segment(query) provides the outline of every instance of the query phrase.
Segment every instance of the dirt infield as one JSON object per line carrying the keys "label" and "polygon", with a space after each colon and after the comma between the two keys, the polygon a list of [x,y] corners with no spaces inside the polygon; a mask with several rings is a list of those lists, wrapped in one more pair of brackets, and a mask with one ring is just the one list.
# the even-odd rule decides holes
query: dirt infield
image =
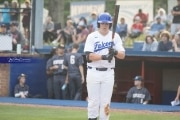
{"label": "dirt infield", "polygon": [[[40,105],[26,104],[22,104],[6,103],[0,103],[0,105],[16,106],[32,107],[47,108],[57,109],[62,108],[67,110],[74,109],[85,111],[87,110],[87,108],[81,107],[75,107],[59,106],[44,105]],[[112,109],[109,111],[114,112],[121,112],[126,113],[141,114],[160,114],[164,115],[162,114],[175,115],[180,116],[180,112],[158,112],[143,110],[137,110],[121,109]]]}

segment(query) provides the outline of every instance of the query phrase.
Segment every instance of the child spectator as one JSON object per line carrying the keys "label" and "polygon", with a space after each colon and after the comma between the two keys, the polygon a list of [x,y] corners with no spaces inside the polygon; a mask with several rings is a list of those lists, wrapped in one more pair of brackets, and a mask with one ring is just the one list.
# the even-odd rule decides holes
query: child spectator
{"label": "child spectator", "polygon": [[170,40],[170,33],[167,31],[165,31],[161,33],[160,37],[161,39],[158,46],[158,51],[172,51],[172,42]]}

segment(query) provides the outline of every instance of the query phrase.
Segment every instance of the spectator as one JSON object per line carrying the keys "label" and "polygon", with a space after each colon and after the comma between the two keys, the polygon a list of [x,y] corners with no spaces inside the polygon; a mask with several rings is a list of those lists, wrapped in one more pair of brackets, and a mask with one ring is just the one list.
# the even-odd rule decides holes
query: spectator
{"label": "spectator", "polygon": [[161,31],[162,32],[164,29],[165,31],[165,25],[161,23],[161,18],[159,17],[156,18],[156,23],[153,23],[151,26],[149,31],[148,32],[149,35],[154,36],[157,38],[158,38],[158,37]]}
{"label": "spectator", "polygon": [[6,1],[4,3],[4,8],[2,10],[2,22],[4,25],[5,23],[8,30],[9,28],[9,24],[11,20],[10,19],[10,14],[9,3],[10,2]]}
{"label": "spectator", "polygon": [[18,82],[19,82],[15,87],[14,92],[14,96],[20,98],[28,98],[29,96],[29,87],[30,86],[26,85],[25,81],[26,83],[26,75],[25,74],[21,74],[18,78]]}
{"label": "spectator", "polygon": [[161,19],[161,23],[165,25],[166,25],[167,19],[166,11],[162,8],[161,7],[158,11],[157,15],[155,16],[155,20],[158,20],[156,19],[160,17]]}
{"label": "spectator", "polygon": [[81,29],[79,27],[79,23],[82,24],[87,27],[87,21],[85,17],[81,17],[79,20],[78,24],[77,25],[77,33],[78,35],[81,31]]}
{"label": "spectator", "polygon": [[178,4],[179,5],[174,6],[171,12],[173,16],[173,20],[171,26],[171,36],[172,34],[174,38],[175,33],[179,30],[180,26],[180,0],[177,0]]}
{"label": "spectator", "polygon": [[82,53],[83,52],[86,39],[89,33],[89,30],[88,32],[86,24],[82,21],[80,23],[79,21],[78,27],[81,32],[77,34],[75,42],[77,44],[79,44],[79,51],[77,52]]}
{"label": "spectator", "polygon": [[73,100],[81,100],[82,89],[82,85],[84,82],[84,77],[83,62],[84,64],[83,58],[81,54],[77,53],[78,51],[79,45],[77,44],[73,44],[72,48],[72,52],[65,55],[64,61],[63,65],[64,63],[65,68],[67,68],[68,74],[68,81],[65,82],[68,83],[69,83],[70,95],[70,99]]}
{"label": "spectator", "polygon": [[64,29],[66,39],[65,44],[65,46],[68,50],[70,47],[73,43],[75,41],[76,31],[75,27],[73,25],[73,21],[71,20],[67,20],[67,24],[65,28]]}
{"label": "spectator", "polygon": [[135,19],[135,20],[132,26],[131,25],[131,30],[130,37],[133,38],[139,37],[140,35],[143,31],[143,26],[141,22],[139,21],[141,21],[139,16],[138,15]]}
{"label": "spectator", "polygon": [[167,31],[163,31],[165,32],[162,32],[160,36],[161,40],[159,43],[158,47],[158,51],[172,51],[172,42],[170,40],[170,33]]}
{"label": "spectator", "polygon": [[128,26],[125,22],[125,18],[120,18],[120,22],[121,23],[117,24],[116,31],[120,36],[121,38],[125,38],[127,35],[128,30]]}
{"label": "spectator", "polygon": [[180,52],[180,32],[177,32],[175,35],[174,39],[172,41],[173,51],[176,52]]}
{"label": "spectator", "polygon": [[18,4],[17,0],[12,0],[11,11],[10,9],[11,15],[11,22],[15,22],[18,23],[19,11]]}
{"label": "spectator", "polygon": [[97,26],[97,13],[96,12],[92,12],[91,15],[91,20],[89,22],[89,30],[88,28],[89,32],[90,33],[98,29]]}
{"label": "spectator", "polygon": [[134,84],[135,86],[131,88],[130,89],[127,94],[126,98],[126,102],[129,103],[144,104],[148,104],[151,99],[151,96],[148,90],[142,86],[142,76],[136,76],[134,79]]}
{"label": "spectator", "polygon": [[8,33],[7,29],[6,24],[1,24],[0,27],[0,35],[7,35]]}
{"label": "spectator", "polygon": [[23,9],[22,14],[23,15],[22,22],[24,30],[24,34],[28,35],[29,37],[30,27],[30,22],[31,12],[30,1],[29,0],[25,0],[25,2],[26,8]]}
{"label": "spectator", "polygon": [[176,101],[178,101],[180,97],[180,84],[177,90],[177,94],[175,100]]}
{"label": "spectator", "polygon": [[50,40],[52,42],[54,40],[55,36],[53,32],[54,30],[54,22],[53,22],[51,17],[49,16],[48,16],[44,24],[43,25],[44,29],[43,34],[43,38],[45,42],[48,42]]}
{"label": "spectator", "polygon": [[153,36],[147,35],[145,39],[144,45],[143,46],[142,51],[157,51],[158,46],[158,42],[152,37]]}
{"label": "spectator", "polygon": [[51,66],[49,68],[50,71],[53,71],[53,90],[54,98],[57,99],[65,99],[65,95],[64,91],[63,91],[60,89],[63,85],[65,82],[66,76],[66,72],[63,68],[64,54],[64,46],[58,46],[56,49],[55,53],[56,51],[56,53],[51,59],[50,65],[47,66]]}
{"label": "spectator", "polygon": [[143,25],[145,27],[148,21],[148,16],[144,13],[143,13],[142,9],[139,9],[137,14],[134,16],[134,21],[138,15],[139,18],[140,16],[141,22]]}
{"label": "spectator", "polygon": [[17,23],[12,22],[11,24],[10,22],[10,33],[12,34],[13,38],[13,50],[16,51],[17,45],[17,44],[21,44],[22,50],[24,47],[25,43],[25,39],[23,35],[17,27]]}

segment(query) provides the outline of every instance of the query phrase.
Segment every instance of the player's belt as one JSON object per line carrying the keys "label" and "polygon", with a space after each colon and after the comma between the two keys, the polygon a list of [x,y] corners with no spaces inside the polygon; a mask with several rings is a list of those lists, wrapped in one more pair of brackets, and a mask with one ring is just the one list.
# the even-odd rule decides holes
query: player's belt
{"label": "player's belt", "polygon": [[89,69],[94,69],[98,71],[106,71],[110,69],[115,69],[113,68],[96,68],[88,66],[86,67]]}

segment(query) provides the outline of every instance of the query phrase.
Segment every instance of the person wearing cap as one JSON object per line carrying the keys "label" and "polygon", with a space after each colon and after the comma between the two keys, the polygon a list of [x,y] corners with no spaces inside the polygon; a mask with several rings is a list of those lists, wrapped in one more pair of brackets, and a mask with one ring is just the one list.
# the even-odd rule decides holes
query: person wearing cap
{"label": "person wearing cap", "polygon": [[11,35],[12,33],[13,39],[13,51],[16,51],[17,47],[17,44],[21,44],[22,50],[25,44],[25,40],[24,36],[18,28],[17,25],[17,23],[13,22],[11,22],[10,25],[10,31],[9,31]]}
{"label": "person wearing cap", "polygon": [[19,75],[18,80],[19,83],[15,86],[14,93],[14,97],[21,98],[28,98],[29,96],[29,87],[26,83],[26,75],[22,73],[22,74]]}
{"label": "person wearing cap", "polygon": [[170,39],[171,39],[171,36],[169,32],[167,31],[163,31],[160,35],[160,41],[158,47],[158,51],[163,51],[172,52],[173,49],[172,42]]}
{"label": "person wearing cap", "polygon": [[154,37],[158,38],[159,34],[164,30],[165,30],[165,26],[166,25],[162,24],[161,19],[161,17],[157,17],[156,20],[156,22],[152,24],[149,31],[148,30],[148,35],[154,36]]}
{"label": "person wearing cap", "polygon": [[8,34],[6,24],[1,24],[0,27],[0,35],[7,35]]}
{"label": "person wearing cap", "polygon": [[151,96],[148,90],[144,87],[143,88],[142,81],[143,80],[142,76],[136,76],[134,79],[134,87],[130,88],[130,89],[127,94],[126,98],[126,102],[128,103],[143,104],[148,104],[151,99]]}
{"label": "person wearing cap", "polygon": [[172,43],[173,51],[176,52],[180,52],[180,32],[177,32],[175,35],[173,41],[172,39]]}
{"label": "person wearing cap", "polygon": [[97,120],[99,116],[99,120],[109,120],[110,114],[110,106],[113,89],[114,83],[114,79],[115,57],[118,59],[124,59],[125,55],[125,50],[122,44],[122,41],[120,37],[117,33],[114,34],[114,38],[112,42],[112,33],[111,29],[112,23],[112,18],[110,14],[106,12],[104,13],[99,14],[97,21],[98,30],[93,32],[89,34],[86,40],[84,51],[85,55],[86,55],[87,65],[87,74],[86,79],[87,83],[88,101],[88,120]]}
{"label": "person wearing cap", "polygon": [[65,90],[64,92],[61,88],[65,82],[67,71],[63,68],[64,54],[64,46],[62,45],[60,46],[58,46],[55,51],[55,55],[51,58],[51,61],[49,61],[49,70],[52,71],[53,75],[53,90],[54,98],[57,99],[65,99]]}

